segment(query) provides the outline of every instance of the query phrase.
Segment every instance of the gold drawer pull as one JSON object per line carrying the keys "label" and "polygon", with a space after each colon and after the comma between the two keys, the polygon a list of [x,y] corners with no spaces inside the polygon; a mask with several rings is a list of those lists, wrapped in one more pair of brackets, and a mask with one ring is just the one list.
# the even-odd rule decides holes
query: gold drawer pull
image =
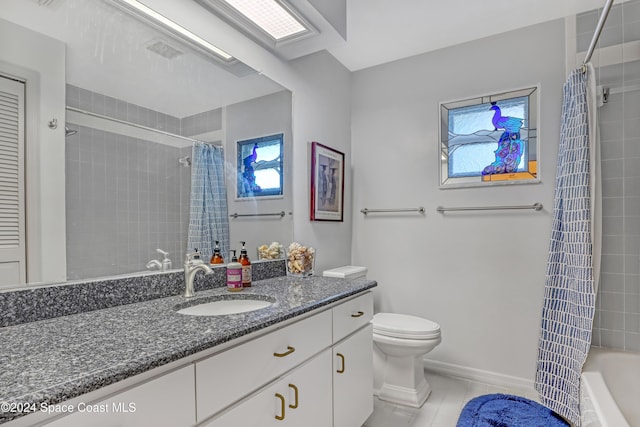
{"label": "gold drawer pull", "polygon": [[294,402],[293,404],[289,404],[289,408],[294,409],[298,408],[298,396],[299,392],[297,386],[296,386],[293,384],[289,384],[288,386],[294,390]]}
{"label": "gold drawer pull", "polygon": [[276,357],[285,357],[289,355],[295,351],[295,348],[290,346],[287,346],[287,351],[283,353],[274,353],[273,355]]}
{"label": "gold drawer pull", "polygon": [[341,368],[339,368],[336,372],[341,374],[345,372],[345,356],[340,353],[336,353],[336,354],[341,360]]}
{"label": "gold drawer pull", "polygon": [[358,313],[351,314],[351,317],[356,318],[358,318],[364,315],[365,313],[361,311],[356,312]]}
{"label": "gold drawer pull", "polygon": [[275,393],[275,397],[279,399],[280,399],[281,405],[281,415],[276,415],[275,418],[277,420],[284,420],[285,418],[285,401],[284,397],[280,394],[279,393]]}

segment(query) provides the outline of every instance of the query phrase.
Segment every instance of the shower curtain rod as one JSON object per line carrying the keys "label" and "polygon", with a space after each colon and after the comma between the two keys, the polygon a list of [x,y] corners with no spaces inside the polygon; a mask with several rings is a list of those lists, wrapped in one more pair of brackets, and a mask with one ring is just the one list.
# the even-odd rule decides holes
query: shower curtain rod
{"label": "shower curtain rod", "polygon": [[123,120],[104,115],[99,114],[77,108],[76,107],[66,106],[66,110],[110,121],[125,125],[168,136],[183,140],[194,143],[211,144],[206,142],[165,131]]}
{"label": "shower curtain rod", "polygon": [[581,68],[582,68],[583,72],[586,71],[586,65],[590,60],[592,56],[599,39],[605,23],[611,8],[613,4],[614,0],[607,0],[601,14],[591,41]]}

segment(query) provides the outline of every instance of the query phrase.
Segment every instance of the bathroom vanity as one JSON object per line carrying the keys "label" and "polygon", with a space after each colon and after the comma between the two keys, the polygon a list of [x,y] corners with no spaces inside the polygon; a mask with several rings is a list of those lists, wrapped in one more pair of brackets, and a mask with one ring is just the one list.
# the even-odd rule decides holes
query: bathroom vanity
{"label": "bathroom vanity", "polygon": [[[186,303],[182,297],[169,297],[52,319],[0,328],[0,341],[14,349],[9,358],[8,369],[0,374],[1,399],[14,406],[1,409],[0,422],[8,426],[46,425],[51,427],[98,426],[253,426],[360,426],[372,412],[372,335],[370,322],[373,312],[372,289],[377,283],[366,279],[348,280],[318,277],[305,278],[277,277],[256,282],[241,294],[247,298],[253,295],[273,301],[269,307],[244,313],[216,316],[192,316],[176,313]],[[229,296],[224,287],[198,293],[187,305]]]}

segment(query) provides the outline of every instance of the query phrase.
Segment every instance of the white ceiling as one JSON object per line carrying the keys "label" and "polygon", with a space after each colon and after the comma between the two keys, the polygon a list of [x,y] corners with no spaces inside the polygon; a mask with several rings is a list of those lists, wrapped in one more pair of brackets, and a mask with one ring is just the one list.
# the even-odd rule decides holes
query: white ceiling
{"label": "white ceiling", "polygon": [[[280,86],[256,73],[239,78],[206,60],[183,44],[178,43],[99,0],[1,0],[0,17],[63,41],[67,44],[67,79],[69,83],[172,115],[182,117],[281,90]],[[288,60],[320,50],[326,49],[349,69],[353,71],[538,23],[602,7],[605,0],[444,0],[437,2],[422,0],[288,0],[299,9],[307,11],[324,34],[314,39],[270,48],[283,59]],[[162,38],[186,54],[169,61],[148,51],[145,45],[154,38]],[[334,15],[324,18],[315,7],[321,1],[333,6],[322,8]],[[337,15],[346,11],[346,18]],[[51,3],[41,7],[38,2]],[[345,32],[345,21],[347,40],[342,37]]]}
{"label": "white ceiling", "polygon": [[361,69],[480,38],[602,7],[606,0],[442,0],[438,1],[418,0],[347,0],[347,41],[328,48],[329,52],[352,71]]}
{"label": "white ceiling", "polygon": [[[305,37],[279,44],[269,40],[249,24],[242,23],[227,14],[218,6],[224,0],[193,0],[215,15],[226,21],[253,40],[285,60],[291,60],[321,50],[327,50],[351,71],[355,71],[407,57],[498,34],[524,27],[604,7],[605,0],[443,0],[438,2],[423,0],[283,0],[308,20],[315,29],[313,36]],[[618,4],[624,0],[615,0]]]}

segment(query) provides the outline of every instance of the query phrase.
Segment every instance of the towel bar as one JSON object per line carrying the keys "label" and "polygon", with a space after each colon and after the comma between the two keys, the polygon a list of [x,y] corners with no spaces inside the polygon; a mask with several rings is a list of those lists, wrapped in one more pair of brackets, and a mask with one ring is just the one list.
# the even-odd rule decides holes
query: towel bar
{"label": "towel bar", "polygon": [[242,214],[234,213],[228,216],[235,219],[241,217],[247,217],[268,216],[280,216],[281,218],[285,216],[285,212],[283,211],[279,211],[281,212],[267,213],[262,213],[246,214]]}
{"label": "towel bar", "polygon": [[496,210],[517,210],[532,209],[536,211],[539,211],[543,209],[543,205],[538,202],[531,205],[493,206],[464,207],[444,207],[440,206],[436,208],[436,212],[443,213],[449,211],[473,211]]}
{"label": "towel bar", "polygon": [[369,213],[384,213],[407,212],[417,212],[421,214],[425,214],[425,208],[423,207],[419,207],[417,208],[407,208],[385,209],[371,209],[365,208],[361,209],[361,214],[362,212],[365,216]]}

